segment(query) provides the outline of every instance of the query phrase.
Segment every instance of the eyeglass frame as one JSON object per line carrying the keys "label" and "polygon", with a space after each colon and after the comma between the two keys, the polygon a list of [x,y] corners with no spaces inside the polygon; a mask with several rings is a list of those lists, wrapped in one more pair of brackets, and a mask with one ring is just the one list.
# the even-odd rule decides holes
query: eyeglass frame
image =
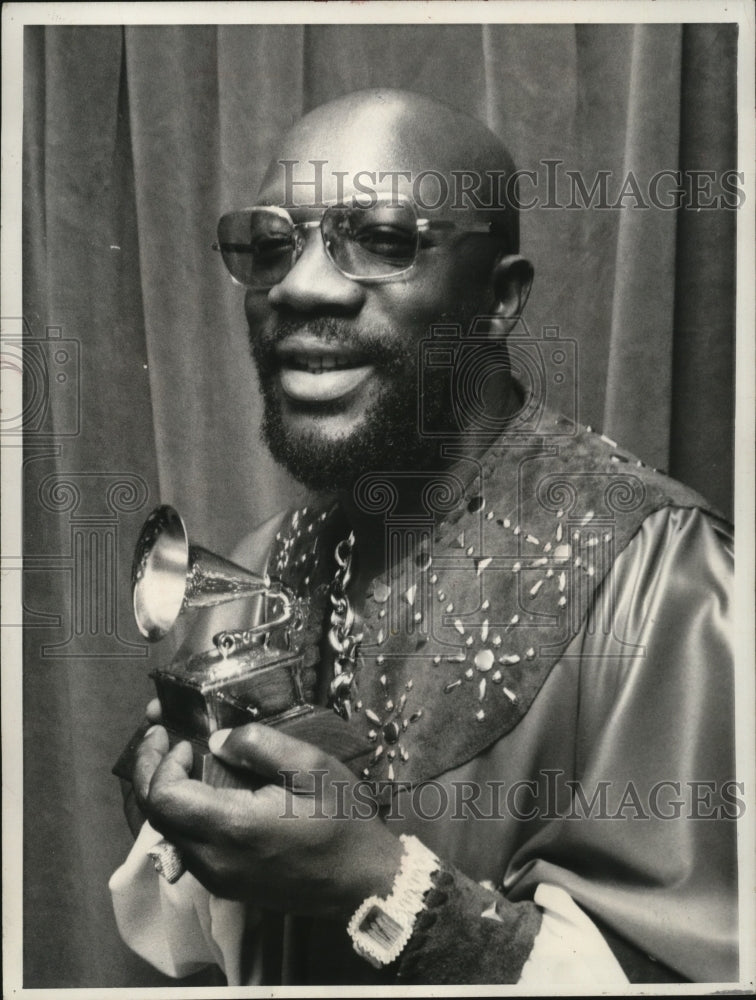
{"label": "eyeglass frame", "polygon": [[[253,211],[262,209],[277,213],[291,223],[295,238],[292,263],[282,281],[289,274],[303,253],[305,240],[296,232],[302,229],[319,229],[327,258],[340,273],[350,280],[366,284],[382,283],[404,275],[414,267],[420,247],[419,242],[420,234],[434,228],[459,231],[461,235],[476,234],[502,238],[506,235],[494,232],[494,220],[462,228],[459,224],[449,220],[435,220],[419,217],[415,203],[404,194],[390,197],[390,204],[406,204],[412,211],[416,221],[418,242],[413,259],[408,266],[385,275],[366,276],[350,273],[341,268],[332,257],[322,227],[328,209],[340,205],[347,206],[348,202],[338,199],[321,202],[317,207],[323,209],[319,218],[296,223],[287,208],[275,205],[255,205],[232,211],[221,216],[218,225],[225,215]],[[242,287],[255,291],[268,291],[280,281],[270,285],[250,285],[239,281],[231,272],[224,260],[224,264],[233,281]],[[368,204],[355,206],[368,209],[384,199],[376,197]],[[222,254],[222,245],[217,239],[210,248]],[[353,195],[352,208],[359,201],[359,195]],[[373,192],[377,197],[381,192]]]}

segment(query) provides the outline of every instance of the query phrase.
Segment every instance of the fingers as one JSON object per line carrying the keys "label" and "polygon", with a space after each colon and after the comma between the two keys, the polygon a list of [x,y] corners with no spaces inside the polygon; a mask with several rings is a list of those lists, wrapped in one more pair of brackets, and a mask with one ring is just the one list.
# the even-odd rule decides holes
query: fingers
{"label": "fingers", "polygon": [[152,773],[143,809],[152,825],[180,847],[180,838],[185,837],[196,843],[211,841],[221,835],[231,834],[238,824],[251,821],[253,793],[240,789],[215,788],[189,777],[192,768],[193,752],[190,743],[181,742],[165,755]]}
{"label": "fingers", "polygon": [[211,735],[209,741],[210,750],[221,760],[228,765],[252,772],[273,781],[280,781],[280,771],[308,772],[328,769],[334,776],[353,777],[345,766],[313,745],[292,737],[275,727],[252,723],[232,730],[221,730]]}
{"label": "fingers", "polygon": [[146,720],[153,724],[162,722],[162,710],[160,702],[158,698],[155,698],[150,701],[146,707],[145,714]]}
{"label": "fingers", "polygon": [[128,791],[125,793],[123,803],[124,814],[128,825],[134,839],[136,839],[143,824],[145,819],[137,803],[132,786],[128,784]]}
{"label": "fingers", "polygon": [[137,799],[141,806],[147,798],[153,774],[168,751],[168,737],[164,728],[156,726],[147,731],[137,750],[132,778],[132,782]]}
{"label": "fingers", "polygon": [[295,794],[313,795],[313,771],[351,779],[353,775],[344,766],[315,747],[268,726],[251,724],[211,736],[211,748],[221,761],[274,782],[256,791],[234,788],[215,788],[190,778],[193,762],[193,746],[184,740],[169,750],[167,733],[163,727],[155,726],[148,731],[137,751],[133,780],[137,804],[152,826],[180,848],[208,846],[222,842],[229,844],[237,841],[252,842],[257,835],[262,835],[287,807],[282,796],[288,795],[280,786],[280,770],[292,772],[288,785]]}
{"label": "fingers", "polygon": [[193,764],[193,750],[191,744],[186,741],[180,741],[168,753],[164,755],[153,775],[150,788],[158,781],[161,786],[165,786],[185,781],[190,777]]}
{"label": "fingers", "polygon": [[[133,776],[133,785],[136,799],[142,811],[157,829],[163,829],[157,825],[163,818],[172,802],[167,794],[172,787],[188,781],[193,763],[193,749],[188,742],[182,741],[169,750],[167,733],[162,727],[156,726],[147,732],[137,751]],[[165,819],[171,818],[166,814]]]}

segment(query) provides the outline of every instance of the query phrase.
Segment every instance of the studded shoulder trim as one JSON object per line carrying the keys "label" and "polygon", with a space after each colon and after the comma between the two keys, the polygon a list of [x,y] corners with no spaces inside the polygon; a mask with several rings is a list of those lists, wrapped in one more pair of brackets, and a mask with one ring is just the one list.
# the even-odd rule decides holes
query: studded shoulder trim
{"label": "studded shoulder trim", "polygon": [[[361,481],[362,499],[385,518],[387,543],[399,556],[387,577],[374,580],[366,603],[352,721],[375,747],[363,776],[415,784],[464,763],[517,725],[588,614],[598,586],[647,516],[666,505],[709,508],[700,496],[644,465],[603,436],[582,428],[577,435],[499,440],[480,460],[467,462],[466,474],[429,473],[424,489],[428,515],[411,521],[391,515],[391,475],[380,474]],[[304,663],[315,670],[322,636],[328,581],[333,572],[332,550],[347,528],[341,511],[305,510],[293,514],[277,542],[269,567],[311,598]]]}

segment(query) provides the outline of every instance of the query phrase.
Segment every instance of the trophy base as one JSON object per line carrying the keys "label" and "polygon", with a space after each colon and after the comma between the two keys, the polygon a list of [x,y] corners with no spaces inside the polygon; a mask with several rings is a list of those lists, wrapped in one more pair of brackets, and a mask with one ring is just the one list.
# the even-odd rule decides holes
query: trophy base
{"label": "trophy base", "polygon": [[[227,655],[217,648],[177,659],[151,673],[161,706],[162,722],[168,733],[171,746],[185,739],[194,747],[194,762],[190,777],[218,787],[250,787],[254,781],[249,772],[233,772],[210,753],[207,741],[212,732],[256,722],[279,727],[291,736],[312,744],[345,763],[356,773],[361,772],[374,748],[331,709],[311,705],[302,685],[302,654],[300,650],[272,645],[264,640],[237,648]],[[145,722],[135,733],[112,770],[117,776],[131,781],[137,748],[150,724]]]}
{"label": "trophy base", "polygon": [[[299,705],[279,715],[265,720],[266,725],[278,726],[289,735],[312,744],[346,764],[356,775],[360,773],[373,749],[331,709],[307,705]],[[166,726],[170,747],[185,739],[192,744],[194,755],[191,777],[216,787],[248,788],[255,783],[248,772],[237,772],[227,767],[212,754],[205,738],[188,736]],[[131,782],[137,749],[151,724],[145,721],[135,732],[111,771],[115,776]]]}

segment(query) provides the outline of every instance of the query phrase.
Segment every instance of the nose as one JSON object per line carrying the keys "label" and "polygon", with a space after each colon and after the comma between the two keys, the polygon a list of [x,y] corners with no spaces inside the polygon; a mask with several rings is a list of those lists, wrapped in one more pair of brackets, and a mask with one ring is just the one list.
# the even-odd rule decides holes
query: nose
{"label": "nose", "polygon": [[342,274],[329,258],[319,230],[315,229],[301,233],[304,246],[300,255],[287,275],[268,292],[268,300],[272,308],[287,309],[302,313],[323,313],[349,315],[358,312],[366,298],[364,286]]}

